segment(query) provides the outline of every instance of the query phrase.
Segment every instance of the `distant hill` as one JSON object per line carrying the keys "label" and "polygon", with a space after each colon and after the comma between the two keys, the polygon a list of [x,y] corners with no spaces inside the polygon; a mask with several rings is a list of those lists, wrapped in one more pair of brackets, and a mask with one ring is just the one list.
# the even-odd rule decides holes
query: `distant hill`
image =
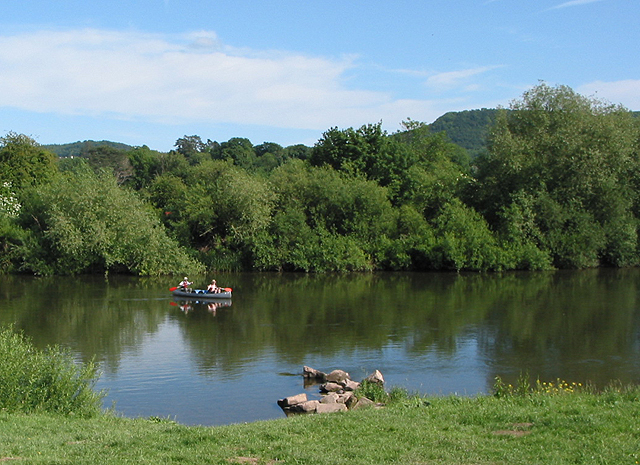
{"label": "distant hill", "polygon": [[486,148],[486,140],[489,128],[494,124],[498,109],[487,109],[483,108],[478,110],[469,110],[458,112],[448,112],[434,121],[430,126],[431,132],[440,132],[445,131],[451,141],[459,145],[467,150],[472,158],[481,153]]}
{"label": "distant hill", "polygon": [[81,141],[64,144],[56,144],[42,145],[43,148],[54,153],[62,158],[71,157],[86,157],[87,153],[93,148],[105,146],[126,151],[131,149],[134,147],[122,143],[107,141],[99,141],[87,140],[85,141]]}
{"label": "distant hill", "polygon": [[[480,154],[486,147],[488,131],[494,123],[498,109],[482,109],[476,110],[469,110],[458,112],[449,112],[436,119],[430,126],[431,132],[438,132],[445,131],[450,140],[460,146],[466,149],[472,158]],[[640,117],[640,111],[632,111],[633,117]]]}
{"label": "distant hill", "polygon": [[[431,131],[435,133],[445,131],[450,140],[456,144],[466,149],[472,158],[480,154],[485,148],[489,128],[494,124],[498,109],[484,109],[468,110],[457,112],[448,112],[438,118],[429,126]],[[89,150],[96,147],[104,146],[127,151],[134,147],[125,144],[116,142],[87,140],[64,144],[58,144],[42,145],[42,147],[56,154],[60,157],[71,157],[86,156]],[[631,111],[635,117],[640,117],[640,111]]]}

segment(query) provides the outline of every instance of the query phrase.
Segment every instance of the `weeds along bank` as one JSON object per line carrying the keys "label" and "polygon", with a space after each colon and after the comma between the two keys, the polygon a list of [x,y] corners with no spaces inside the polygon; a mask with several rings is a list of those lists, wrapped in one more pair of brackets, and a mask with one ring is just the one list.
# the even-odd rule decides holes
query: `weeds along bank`
{"label": "weeds along bank", "polygon": [[[298,416],[276,420],[218,427],[189,427],[161,418],[127,419],[100,410],[100,394],[92,392],[92,382],[97,374],[93,366],[77,366],[60,351],[38,352],[23,337],[7,329],[0,332],[0,358],[12,369],[3,369],[0,374],[0,461],[24,463],[248,464],[300,463],[311,464],[391,464],[424,463],[457,464],[605,463],[636,464],[639,460],[640,423],[640,388],[612,385],[599,392],[569,381],[530,381],[523,376],[513,387],[496,379],[495,395],[473,397],[420,397],[396,387],[389,392],[375,390],[376,400],[386,402],[386,407],[323,415]],[[17,381],[26,382],[24,390],[18,387]]]}

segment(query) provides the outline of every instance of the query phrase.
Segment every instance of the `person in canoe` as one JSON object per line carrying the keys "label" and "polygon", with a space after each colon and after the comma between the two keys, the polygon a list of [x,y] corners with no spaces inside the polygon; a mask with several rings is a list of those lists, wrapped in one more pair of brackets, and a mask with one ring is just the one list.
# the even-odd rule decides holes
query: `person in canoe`
{"label": "person in canoe", "polygon": [[210,293],[217,293],[221,292],[221,290],[217,285],[215,278],[208,286],[207,288],[207,292]]}
{"label": "person in canoe", "polygon": [[186,292],[192,292],[191,288],[190,290],[190,285],[193,283],[187,280],[189,279],[186,277],[184,277],[183,281],[177,287]]}

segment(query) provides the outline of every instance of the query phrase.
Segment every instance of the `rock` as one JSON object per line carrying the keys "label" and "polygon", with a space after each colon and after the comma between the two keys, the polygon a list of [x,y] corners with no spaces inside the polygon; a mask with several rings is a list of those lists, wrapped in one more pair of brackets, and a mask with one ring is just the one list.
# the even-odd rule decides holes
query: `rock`
{"label": "rock", "polygon": [[291,408],[293,409],[293,410],[299,413],[312,413],[316,412],[317,408],[320,404],[320,402],[316,400],[311,400],[297,404]]}
{"label": "rock", "polygon": [[320,403],[338,403],[340,399],[340,394],[339,394],[335,392],[331,392],[320,399]]}
{"label": "rock", "polygon": [[[350,379],[350,374],[342,370],[334,370],[328,374],[304,365],[303,372],[305,387],[309,384],[324,383],[320,385],[320,391],[323,395],[320,400],[308,400],[306,393],[304,393],[278,400],[277,402],[287,416],[294,414],[309,413],[329,413],[354,409],[382,406],[365,397],[357,398],[354,392],[359,388],[361,384]],[[374,372],[363,381],[380,385],[384,385],[384,379],[379,369]]]}
{"label": "rock", "polygon": [[376,404],[375,402],[365,397],[360,397],[362,398],[357,398],[355,402],[353,402],[349,405],[349,409],[352,410],[371,407],[375,406]]}
{"label": "rock", "polygon": [[368,376],[364,381],[381,385],[385,384],[384,383],[384,379],[382,373],[378,370],[376,370],[376,371]]}
{"label": "rock", "polygon": [[326,380],[329,382],[333,382],[341,384],[345,383],[348,380],[350,380],[350,377],[348,373],[342,370],[333,370],[332,372],[327,375],[326,376]]}
{"label": "rock", "polygon": [[277,401],[278,405],[282,408],[290,407],[306,401],[308,400],[306,393],[302,393],[297,395],[284,398]]}
{"label": "rock", "polygon": [[360,386],[360,383],[348,379],[344,385],[344,390],[347,391],[353,391],[357,390]]}
{"label": "rock", "polygon": [[343,390],[343,386],[340,384],[333,382],[327,382],[320,387],[321,392],[338,392]]}
{"label": "rock", "polygon": [[351,391],[347,392],[346,392],[339,394],[338,393],[338,397],[337,402],[340,403],[348,404],[349,400],[353,397],[354,397],[354,393]]}
{"label": "rock", "polygon": [[316,380],[320,381],[321,382],[326,382],[327,380],[327,375],[324,373],[311,367],[305,366],[303,368],[303,377],[307,379]]}
{"label": "rock", "polygon": [[323,413],[331,413],[343,411],[347,411],[347,406],[342,403],[319,403],[316,408],[316,413],[320,414]]}

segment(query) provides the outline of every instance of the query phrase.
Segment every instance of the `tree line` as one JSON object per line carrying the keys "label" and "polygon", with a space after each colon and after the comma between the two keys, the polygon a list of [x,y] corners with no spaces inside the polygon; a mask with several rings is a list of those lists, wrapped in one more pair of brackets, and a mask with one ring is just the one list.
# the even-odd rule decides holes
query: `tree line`
{"label": "tree line", "polygon": [[377,123],[355,128],[328,128],[313,147],[267,143],[254,146],[247,138],[234,138],[221,143],[194,136],[179,138],[171,152],[158,152],[143,146],[127,150],[113,146],[93,146],[81,157],[58,158],[27,136],[11,133],[0,139],[0,270],[43,275],[120,272],[147,275],[202,272],[208,270],[304,271],[311,272],[390,270],[454,270],[487,271],[636,266],[640,261],[638,222],[640,215],[640,121],[626,108],[582,96],[565,86],[552,87],[542,83],[526,92],[508,108],[494,111],[485,149],[472,158],[466,150],[426,124],[408,119],[400,131],[389,134]]}

